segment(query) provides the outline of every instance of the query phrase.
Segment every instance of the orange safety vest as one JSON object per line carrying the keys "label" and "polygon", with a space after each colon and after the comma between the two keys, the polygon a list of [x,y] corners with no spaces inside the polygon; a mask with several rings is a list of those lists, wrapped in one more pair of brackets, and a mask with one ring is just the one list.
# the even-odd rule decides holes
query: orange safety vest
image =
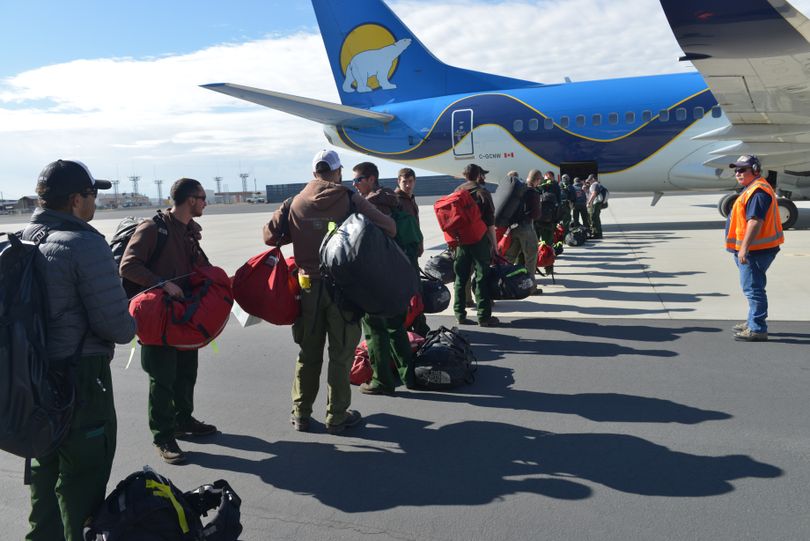
{"label": "orange safety vest", "polygon": [[737,198],[732,208],[726,241],[726,248],[731,251],[739,251],[744,238],[747,224],[746,215],[747,204],[753,194],[759,189],[770,195],[772,199],[761,228],[757,235],[751,242],[749,249],[751,251],[769,249],[779,246],[784,242],[784,238],[780,215],[778,209],[777,198],[771,186],[759,176]]}

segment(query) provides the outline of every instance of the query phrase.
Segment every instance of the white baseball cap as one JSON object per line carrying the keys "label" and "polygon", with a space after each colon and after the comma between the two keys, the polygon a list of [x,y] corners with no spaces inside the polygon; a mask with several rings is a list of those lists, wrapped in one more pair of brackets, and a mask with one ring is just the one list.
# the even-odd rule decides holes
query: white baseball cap
{"label": "white baseball cap", "polygon": [[328,165],[330,171],[334,171],[342,167],[338,154],[332,150],[321,150],[314,156],[312,164],[312,171],[315,172],[319,163],[324,162]]}

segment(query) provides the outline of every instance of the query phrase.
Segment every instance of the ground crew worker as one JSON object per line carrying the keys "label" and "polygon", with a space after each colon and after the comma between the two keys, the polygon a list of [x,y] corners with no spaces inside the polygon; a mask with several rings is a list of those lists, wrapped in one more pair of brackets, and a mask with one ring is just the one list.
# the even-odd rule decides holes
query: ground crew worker
{"label": "ground crew worker", "polygon": [[[412,383],[412,369],[410,341],[404,326],[407,313],[403,312],[397,316],[386,318],[366,314],[362,320],[362,326],[373,371],[372,381],[360,385],[360,393],[374,395],[393,395],[399,380],[411,387]],[[391,189],[379,185],[379,171],[375,164],[368,162],[363,162],[353,167],[354,175],[353,184],[361,195],[381,212],[389,216],[401,211],[400,197]]]}
{"label": "ground crew worker", "polygon": [[44,257],[37,260],[37,270],[45,280],[49,302],[46,343],[47,352],[54,371],[60,363],[74,362],[75,372],[76,405],[66,438],[55,452],[31,461],[31,504],[29,541],[81,541],[84,522],[103,502],[116,448],[117,427],[110,365],[115,343],[126,344],[135,336],[135,323],[128,311],[128,304],[111,251],[103,236],[87,223],[93,219],[98,190],[111,188],[110,181],[94,179],[85,165],[77,161],[57,160],[44,168],[39,176],[36,188],[40,204],[22,234],[22,240],[36,241],[42,239],[39,249]]}
{"label": "ground crew worker", "polygon": [[766,272],[780,250],[779,246],[784,243],[784,238],[776,194],[770,184],[761,177],[761,164],[756,156],[744,155],[729,166],[735,170],[736,180],[743,187],[743,191],[739,194],[727,219],[726,230],[726,249],[734,255],[734,260],[739,270],[740,282],[749,305],[748,320],[733,327],[735,340],[751,342],[768,341],[768,329],[766,320],[768,315],[768,302],[765,289],[767,280]]}
{"label": "ground crew worker", "polygon": [[572,222],[584,226],[586,230],[590,230],[590,223],[587,211],[587,198],[582,179],[575,177],[573,186],[574,202],[572,207],[573,213]]}
{"label": "ground crew worker", "polygon": [[352,206],[393,237],[397,234],[393,219],[381,213],[363,197],[342,185],[342,166],[336,151],[322,150],[315,155],[312,163],[313,179],[292,199],[287,217],[279,208],[264,229],[264,240],[267,245],[274,246],[292,243],[301,286],[301,313],[292,328],[293,337],[300,349],[296,362],[292,392],[291,422],[296,431],[310,431],[313,405],[318,393],[324,346],[329,338],[328,357],[326,428],[329,433],[337,434],[360,423],[362,418],[359,412],[350,409],[351,393],[349,376],[355,349],[360,339],[360,324],[343,308],[338,305],[320,275],[319,248],[331,222],[340,223],[347,217]]}
{"label": "ground crew worker", "polygon": [[[206,205],[206,193],[199,181],[189,178],[180,178],[171,187],[172,208],[159,214],[164,224],[159,226],[155,220],[146,220],[137,227],[121,260],[120,269],[121,276],[145,288],[159,286],[171,297],[182,298],[189,288],[188,279],[196,267],[210,264],[199,244],[202,227],[193,219],[202,216]],[[215,434],[218,429],[193,417],[195,388],[198,372],[198,350],[179,350],[173,347],[141,344],[141,366],[149,376],[148,420],[154,444],[160,457],[169,464],[179,464],[187,461],[187,455],[179,447],[176,437],[197,437]],[[159,227],[165,227],[166,243],[155,258],[154,254],[158,243]]]}
{"label": "ground crew worker", "polygon": [[499,319],[491,315],[492,305],[492,295],[488,286],[489,267],[496,245],[494,219],[494,205],[491,195],[485,187],[487,171],[476,164],[468,164],[462,174],[467,181],[455,190],[468,190],[479,207],[482,219],[487,228],[486,234],[477,243],[457,246],[455,251],[454,268],[456,276],[454,286],[454,312],[459,324],[469,324],[473,323],[466,317],[466,301],[465,284],[470,279],[473,269],[475,270],[475,290],[478,325],[484,327],[498,325]]}
{"label": "ground crew worker", "polygon": [[[406,212],[416,219],[416,225],[419,226],[419,208],[416,202],[414,194],[416,179],[415,172],[410,168],[403,168],[398,173],[397,182],[398,186],[395,190],[396,195],[399,197],[400,205],[403,212]],[[424,337],[430,330],[424,313],[416,317],[412,323],[411,330],[417,334]],[[419,265],[418,258],[421,257],[424,251],[424,242],[422,241],[413,249],[404,249],[417,270],[419,269]]]}
{"label": "ground crew worker", "polygon": [[589,195],[587,205],[590,222],[590,238],[599,239],[603,238],[602,228],[600,215],[603,206],[603,202],[600,198],[603,187],[596,176],[592,174],[589,176],[590,184],[588,192]]}
{"label": "ground crew worker", "polygon": [[[508,233],[511,238],[511,243],[505,254],[506,259],[515,264],[524,265],[533,281],[536,268],[538,249],[538,239],[534,225],[535,221],[540,218],[540,196],[538,191],[532,187],[527,178],[527,187],[521,202],[522,210],[520,218],[516,223],[511,225]],[[535,173],[539,179],[539,171],[533,170],[529,172],[529,178]]]}

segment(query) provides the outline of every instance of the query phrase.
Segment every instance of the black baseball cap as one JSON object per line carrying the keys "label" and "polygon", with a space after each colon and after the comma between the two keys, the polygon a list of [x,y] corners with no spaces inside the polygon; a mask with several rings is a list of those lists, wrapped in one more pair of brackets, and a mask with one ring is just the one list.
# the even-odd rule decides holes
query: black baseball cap
{"label": "black baseball cap", "polygon": [[762,167],[759,160],[756,156],[750,155],[743,155],[738,158],[734,163],[729,164],[729,168],[738,168],[749,167],[753,169],[758,169]]}
{"label": "black baseball cap", "polygon": [[485,175],[489,173],[489,171],[485,170],[477,164],[468,164],[464,169],[462,173],[463,176],[468,179],[477,180],[482,174]]}
{"label": "black baseball cap", "polygon": [[85,164],[76,160],[63,160],[59,159],[49,164],[39,174],[37,185],[37,191],[45,198],[49,196],[63,196],[75,193],[81,193],[89,189],[107,190],[113,186],[109,180],[95,179]]}

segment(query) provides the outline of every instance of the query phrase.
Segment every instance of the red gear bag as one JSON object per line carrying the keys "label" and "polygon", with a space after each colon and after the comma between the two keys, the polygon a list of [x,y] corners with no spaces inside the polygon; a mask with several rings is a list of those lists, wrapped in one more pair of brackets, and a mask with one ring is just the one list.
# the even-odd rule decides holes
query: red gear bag
{"label": "red gear bag", "polygon": [[300,290],[293,258],[285,260],[279,247],[275,247],[248,260],[235,274],[232,280],[234,298],[241,308],[248,313],[276,325],[292,325],[300,314]]}

